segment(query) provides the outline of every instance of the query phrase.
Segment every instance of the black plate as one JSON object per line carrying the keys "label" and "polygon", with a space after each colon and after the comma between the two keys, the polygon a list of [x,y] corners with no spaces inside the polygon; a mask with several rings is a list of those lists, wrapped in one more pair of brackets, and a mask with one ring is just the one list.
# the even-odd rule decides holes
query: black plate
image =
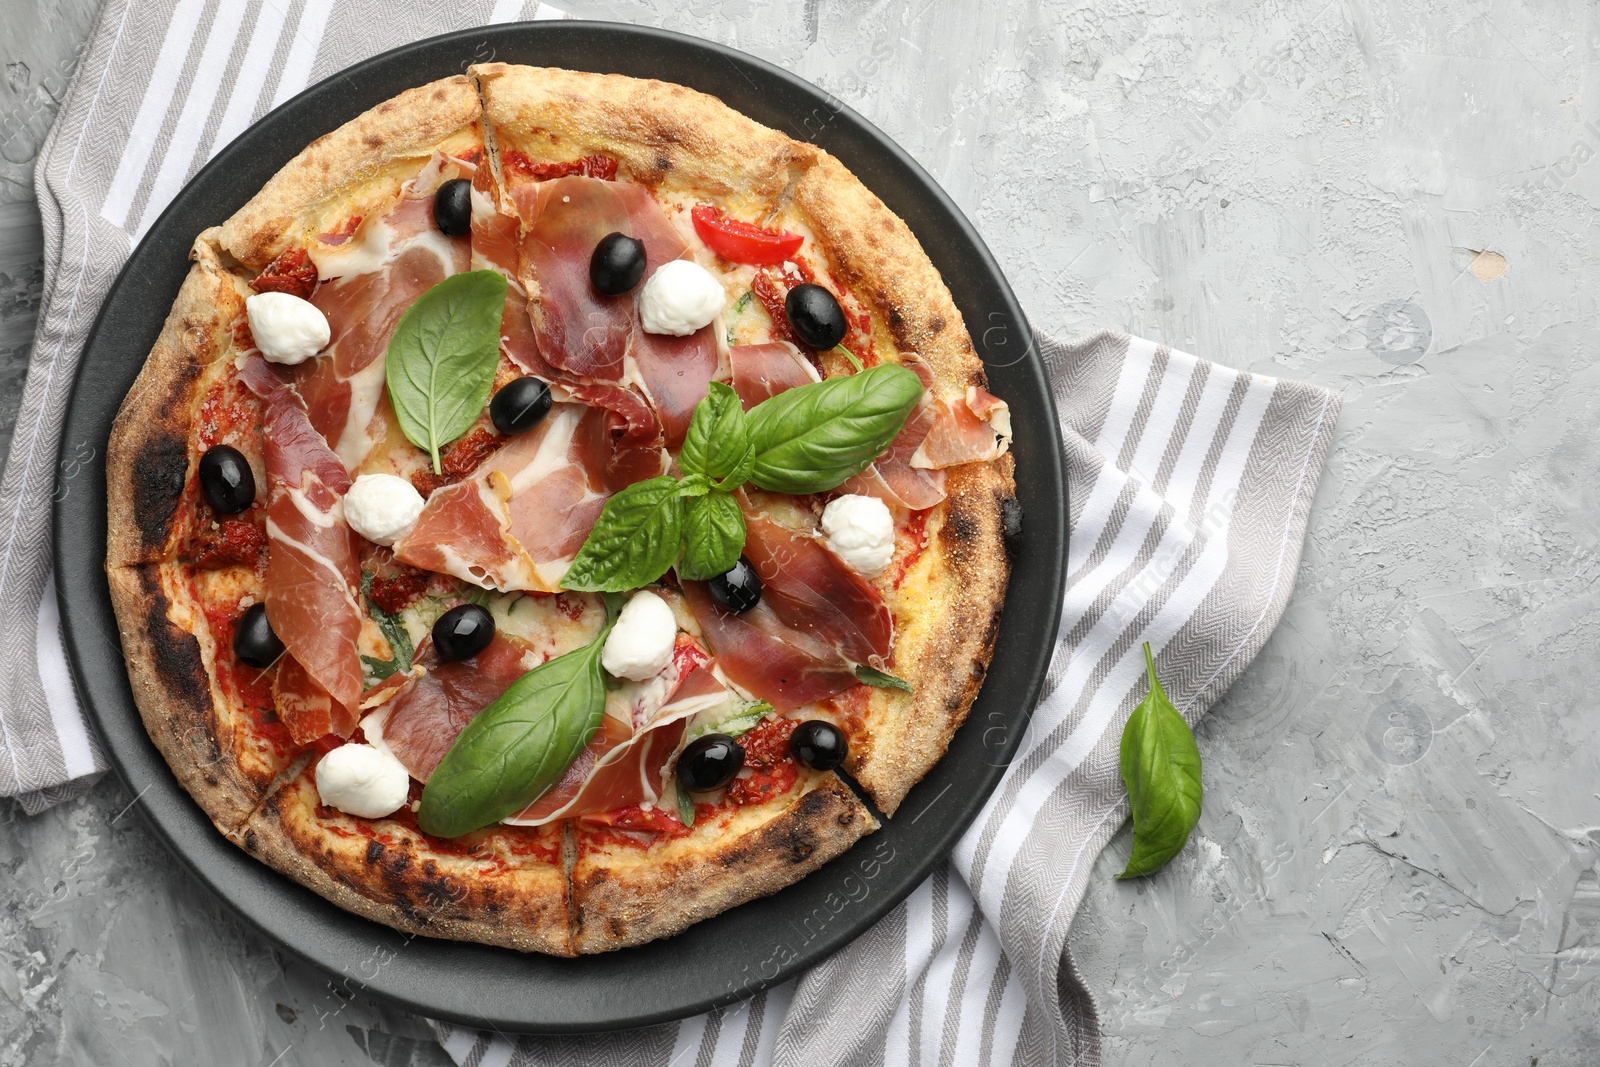
{"label": "black plate", "polygon": [[1040,693],[1056,632],[1066,550],[1066,499],[1055,411],[1024,315],[981,239],[939,186],[893,142],[835,99],[780,68],[712,43],[654,29],[573,21],[499,26],[433,38],[375,57],[313,87],[271,113],[219,154],[177,197],[139,245],[107,297],[87,346],[66,420],[62,457],[102,456],[114,415],[160,329],[187,269],[186,253],[197,232],[226,218],[310,140],[407,88],[459,72],[481,58],[665,79],[707,91],[755,119],[833,152],[909,224],[946,280],[988,366],[992,390],[1011,403],[1025,528],[989,680],[944,760],[908,796],[897,817],[833,863],[777,894],[721,914],[672,939],[602,956],[562,960],[459,942],[412,938],[344,912],[226,843],[175,780],[142,727],[128,687],[104,574],[105,482],[99,458],[57,495],[56,566],[65,639],[81,693],[108,752],[152,827],[182,861],[244,918],[291,951],[358,988],[430,1016],[509,1031],[556,1033],[634,1027],[703,1012],[791,976],[844,946],[911,892],[975,817],[1016,748]]}

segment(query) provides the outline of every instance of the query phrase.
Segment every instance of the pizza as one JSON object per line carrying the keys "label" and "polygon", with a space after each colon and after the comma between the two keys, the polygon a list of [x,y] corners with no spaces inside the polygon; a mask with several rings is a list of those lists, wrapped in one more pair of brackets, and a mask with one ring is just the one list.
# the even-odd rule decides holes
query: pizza
{"label": "pizza", "polygon": [[108,450],[108,577],[133,694],[150,736],[182,784],[228,840],[343,908],[405,931],[567,956],[645,943],[798,880],[873,832],[944,753],[985,678],[1009,575],[1006,530],[1016,520],[1008,406],[992,394],[952,297],[906,225],[835,159],[681,85],[491,63],[399,95],[306,146],[231,218],[197,236],[186,281],[112,429]]}

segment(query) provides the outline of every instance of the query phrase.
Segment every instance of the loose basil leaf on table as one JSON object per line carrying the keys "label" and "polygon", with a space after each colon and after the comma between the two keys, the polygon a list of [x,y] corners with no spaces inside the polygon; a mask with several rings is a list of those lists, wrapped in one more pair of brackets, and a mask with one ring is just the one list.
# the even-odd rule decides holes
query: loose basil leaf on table
{"label": "loose basil leaf on table", "polygon": [[1131,801],[1133,824],[1133,849],[1126,868],[1116,878],[1125,879],[1156,873],[1182,849],[1199,817],[1202,793],[1200,756],[1191,729],[1169,700],[1157,679],[1150,644],[1143,644],[1150,687],[1147,697],[1135,708],[1124,729],[1120,745],[1120,769]]}
{"label": "loose basil leaf on table", "polygon": [[441,473],[439,450],[465,432],[480,415],[489,397],[498,363],[501,322],[507,290],[507,280],[495,270],[481,270],[452,275],[423,293],[402,316],[388,343],[385,372],[386,384],[401,430],[411,442],[429,453],[435,474]]}
{"label": "loose basil leaf on table", "polygon": [[729,493],[713,490],[707,494],[689,501],[684,515],[682,552],[677,567],[679,577],[692,580],[708,580],[728,571],[739,559],[746,537],[745,521],[738,503]]}
{"label": "loose basil leaf on table", "polygon": [[679,457],[679,464],[685,474],[701,474],[715,481],[728,478],[736,473],[744,463],[749,449],[748,433],[742,403],[732,388],[720,382],[711,382],[708,388],[708,395],[695,406]]}
{"label": "loose basil leaf on table", "polygon": [[591,740],[603,720],[606,691],[600,653],[617,614],[608,601],[606,624],[590,644],[552,659],[526,673],[467,724],[425,785],[417,814],[418,824],[428,834],[449,839],[493,824],[523,809],[554,785]]}
{"label": "loose basil leaf on table", "polygon": [[894,364],[883,364],[863,372],[788,389],[760,403],[746,414],[749,439],[756,453],[749,480],[764,490],[800,495],[831,490],[867,467],[887,448],[923,395],[923,384],[914,372]]}
{"label": "loose basil leaf on table", "polygon": [[895,688],[909,693],[913,691],[911,685],[903,679],[889,673],[864,665],[857,665],[854,669],[854,673],[859,682],[871,686],[885,688]]}
{"label": "loose basil leaf on table", "polygon": [[607,500],[599,519],[560,583],[570,590],[621,592],[641,587],[661,577],[676,561],[681,540],[684,508],[682,483],[670,476],[664,475],[631,485]]}

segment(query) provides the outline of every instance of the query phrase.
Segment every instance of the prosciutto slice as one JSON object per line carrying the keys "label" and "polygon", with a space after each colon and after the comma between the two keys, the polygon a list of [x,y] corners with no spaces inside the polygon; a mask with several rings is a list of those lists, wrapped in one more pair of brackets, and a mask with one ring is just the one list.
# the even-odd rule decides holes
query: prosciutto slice
{"label": "prosciutto slice", "polygon": [[731,373],[731,385],[746,411],[785,390],[821,380],[820,375],[810,361],[792,343],[780,341],[766,344],[731,346],[728,351]]}
{"label": "prosciutto slice", "polygon": [[724,675],[737,686],[785,711],[837,694],[859,683],[852,670],[861,663],[881,667],[892,642],[892,618],[877,590],[813,536],[781,526],[764,515],[747,513],[745,556],[763,580],[762,602],[741,616],[721,611],[700,582],[684,582],[684,595]]}
{"label": "prosciutto slice", "polygon": [[484,461],[469,479],[433,491],[413,530],[393,546],[396,559],[416,567],[450,575],[485,588],[553,592],[594,524],[608,496],[599,469],[604,460],[606,413],[601,409],[558,403],[537,429],[514,438]]}
{"label": "prosciutto slice", "polygon": [[389,339],[402,314],[423,293],[447,276],[470,269],[471,240],[445,237],[432,223],[431,194],[446,176],[473,172],[473,165],[437,155],[416,179],[402,187],[402,194],[387,210],[364,218],[351,235],[324,235],[313,244],[311,255],[322,281],[310,299],[329,320],[331,343],[318,357],[299,366],[294,377],[315,425],[350,471],[356,470],[375,444],[371,425],[384,394],[385,354]]}
{"label": "prosciutto slice", "polygon": [[952,402],[936,401],[936,418],[910,460],[911,468],[937,470],[969,462],[993,461],[1009,448],[1011,429],[1008,405],[979,387],[972,385],[961,399]]}
{"label": "prosciutto slice", "polygon": [[427,672],[407,682],[394,698],[361,721],[368,742],[388,749],[417,781],[426,782],[467,724],[523,674],[538,665],[539,657],[517,642],[497,633],[487,648],[470,659],[441,663],[429,644],[416,659]]}
{"label": "prosciutto slice", "polygon": [[648,266],[641,286],[660,265],[686,255],[687,245],[644,186],[575,176],[515,186],[511,196],[525,223],[520,254],[536,346],[544,361],[570,381],[637,384],[649,400],[668,446],[681,444],[694,406],[720,367],[714,324],[683,338],[647,334],[638,324],[633,293],[610,297],[596,292],[589,281],[588,262],[598,241],[611,232],[624,232],[644,242]]}
{"label": "prosciutto slice", "polygon": [[[671,763],[690,720],[698,713],[726,704],[733,695],[716,675],[697,648],[685,640],[664,676],[643,685],[629,704],[631,722],[613,714],[610,705],[601,728],[559,782],[527,808],[505,822],[517,825],[535,825],[591,813],[662,801]],[[665,702],[655,697],[655,692],[667,692]]]}
{"label": "prosciutto slice", "polygon": [[293,739],[304,744],[331,732],[345,738],[353,731],[363,680],[357,645],[363,617],[357,598],[359,564],[355,540],[343,518],[342,499],[351,482],[344,466],[314,427],[296,390],[258,355],[251,354],[241,367],[240,380],[263,401],[263,439],[268,488],[266,527],[269,543],[265,603],[268,621],[285,646],[288,660],[280,666],[277,683],[279,712]]}

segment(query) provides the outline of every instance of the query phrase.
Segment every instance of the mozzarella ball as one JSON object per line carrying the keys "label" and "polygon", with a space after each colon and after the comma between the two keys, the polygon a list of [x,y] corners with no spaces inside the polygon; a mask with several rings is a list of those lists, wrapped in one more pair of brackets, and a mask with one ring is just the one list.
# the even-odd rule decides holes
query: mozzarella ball
{"label": "mozzarella ball", "polygon": [[721,283],[706,270],[691,260],[680,259],[663,264],[646,282],[639,296],[639,312],[643,329],[648,333],[687,336],[711,323],[723,309],[726,295]]}
{"label": "mozzarella ball", "polygon": [[661,597],[649,591],[638,591],[625,605],[602,650],[602,667],[615,678],[639,681],[647,680],[661,673],[671,662],[677,631],[676,620],[670,607]]}
{"label": "mozzarella ball", "polygon": [[390,474],[363,474],[356,479],[344,499],[344,512],[347,523],[356,533],[375,544],[391,546],[414,526],[424,507],[424,499],[408,480]]}
{"label": "mozzarella ball", "polygon": [[895,534],[893,520],[888,508],[882,501],[874,497],[850,494],[838,497],[826,504],[821,520],[821,525],[829,546],[842,560],[868,578],[875,578],[886,569],[895,552]]}
{"label": "mozzarella ball", "polygon": [[333,749],[321,758],[315,769],[315,781],[321,803],[357,817],[378,818],[391,814],[407,802],[410,784],[410,774],[395,757],[370,745],[351,743]]}
{"label": "mozzarella ball", "polygon": [[315,355],[329,344],[331,334],[328,322],[321,310],[308,301],[287,293],[269,292],[249,296],[246,300],[246,312],[251,333],[264,358],[270,362],[293,365],[298,364]]}

